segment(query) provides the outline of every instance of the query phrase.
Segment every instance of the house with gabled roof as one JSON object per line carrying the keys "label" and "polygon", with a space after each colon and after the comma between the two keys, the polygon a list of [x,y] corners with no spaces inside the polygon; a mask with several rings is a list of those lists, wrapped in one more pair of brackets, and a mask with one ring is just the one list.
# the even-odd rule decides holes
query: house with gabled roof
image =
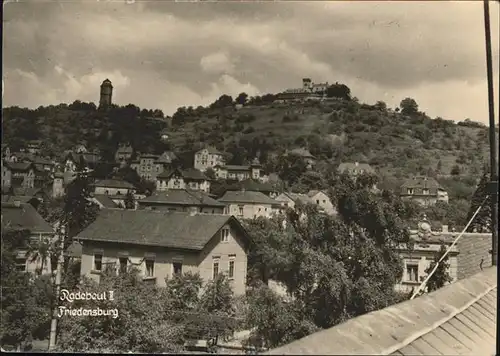
{"label": "house with gabled roof", "polygon": [[219,202],[211,197],[206,193],[198,190],[178,189],[170,189],[163,191],[157,191],[150,196],[137,201],[139,208],[158,210],[171,211],[190,212],[212,214],[223,214],[224,212],[225,204]]}
{"label": "house with gabled roof", "polygon": [[330,198],[326,192],[321,190],[310,190],[307,194],[307,195],[318,208],[322,211],[329,215],[333,215],[336,214],[336,210]]}
{"label": "house with gabled roof", "polygon": [[223,166],[226,164],[224,154],[216,149],[214,146],[209,146],[203,149],[202,149],[195,153],[194,158],[194,168],[204,172],[209,168],[213,168],[218,165]]}
{"label": "house with gabled roof", "polygon": [[286,153],[286,155],[287,155],[303,159],[304,160],[306,164],[308,169],[312,169],[316,162],[316,157],[312,155],[308,149],[304,148],[294,148]]}
{"label": "house with gabled roof", "polygon": [[186,189],[203,191],[208,193],[210,190],[210,179],[201,171],[195,168],[184,169],[176,168],[175,169],[161,173],[157,176],[156,181],[157,190],[161,191],[169,189]]}
{"label": "house with gabled roof", "polygon": [[413,200],[424,206],[430,206],[434,205],[439,201],[446,203],[448,203],[448,192],[442,187],[439,184],[434,178],[425,176],[415,176],[405,181],[400,188],[400,198],[407,200]]}
{"label": "house with gabled roof", "polygon": [[365,173],[371,174],[375,174],[375,169],[370,165],[366,163],[352,162],[344,162],[339,164],[338,168],[338,172],[342,174],[343,173],[347,174],[352,177],[355,177]]}
{"label": "house with gabled roof", "polygon": [[140,177],[148,181],[155,181],[158,175],[162,173],[167,170],[168,171],[172,169],[177,157],[174,152],[170,151],[164,151],[161,155],[151,154],[138,154],[138,156],[135,160],[131,162],[130,167],[136,171]]}
{"label": "house with gabled roof", "polygon": [[17,187],[34,188],[35,184],[35,168],[32,162],[6,162],[7,165],[11,172],[12,176],[11,180],[11,184],[13,187]]}
{"label": "house with gabled roof", "polygon": [[[8,202],[1,202],[1,224],[2,234],[8,231],[18,231],[25,230],[29,231],[30,236],[29,243],[35,243],[39,241],[46,240],[50,241],[55,238],[55,232],[51,225],[46,221],[42,217],[30,203],[21,202],[20,200],[15,199]],[[50,273],[55,266],[52,266],[49,258],[42,262],[40,258],[33,260],[27,255],[28,248],[17,250],[16,263],[16,268],[20,271],[33,273],[43,266],[42,273]]]}
{"label": "house with gabled roof", "polygon": [[223,179],[236,180],[240,181],[250,179],[260,180],[264,176],[262,166],[257,158],[255,158],[250,165],[224,165],[216,164],[213,168],[218,179]]}
{"label": "house with gabled roof", "polygon": [[131,159],[134,151],[131,145],[120,144],[116,152],[115,153],[115,161],[118,162],[126,161]]}
{"label": "house with gabled roof", "polygon": [[279,207],[279,202],[278,202],[262,193],[257,191],[242,191],[226,191],[225,194],[217,201],[224,203],[226,207],[225,213],[231,215],[237,216],[238,218],[251,219],[259,217],[271,217]]}
{"label": "house with gabled roof", "polygon": [[235,294],[240,295],[245,293],[247,269],[247,254],[250,237],[237,219],[232,216],[212,214],[196,214],[147,210],[128,210],[102,209],[94,222],[77,236],[76,240],[82,244],[81,273],[98,281],[106,267],[116,268],[118,273],[132,266],[139,269],[143,279],[159,286],[165,286],[165,278],[171,278],[175,274],[188,272],[199,273],[205,282],[212,280],[220,273],[224,273],[230,281]]}
{"label": "house with gabled roof", "polygon": [[304,205],[314,204],[314,201],[306,194],[287,192],[283,192],[274,199],[279,203],[280,207],[280,211],[282,212],[288,208],[293,209],[298,202]]}

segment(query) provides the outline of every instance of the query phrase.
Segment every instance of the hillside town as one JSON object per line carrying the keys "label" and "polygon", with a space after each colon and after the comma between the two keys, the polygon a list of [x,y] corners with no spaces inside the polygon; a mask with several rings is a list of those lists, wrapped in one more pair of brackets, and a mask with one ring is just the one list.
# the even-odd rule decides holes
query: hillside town
{"label": "hillside town", "polygon": [[[342,205],[334,189],[312,189],[299,193],[285,186],[277,172],[266,170],[257,157],[242,165],[230,164],[226,153],[209,144],[195,152],[191,158],[191,165],[180,164],[175,148],[161,152],[140,152],[128,142],[119,143],[112,162],[104,161],[98,148],[79,143],[72,149],[50,155],[42,155],[43,141],[32,140],[16,152],[2,143],[2,229],[30,232],[27,240],[38,243],[58,241],[65,235],[63,255],[74,263],[77,278],[84,278],[103,284],[109,271],[114,275],[123,275],[134,269],[143,283],[162,288],[168,288],[170,281],[185,275],[197,274],[203,281],[217,281],[221,275],[227,280],[234,298],[246,296],[254,287],[249,283],[249,270],[254,269],[256,233],[278,233],[292,227],[298,231],[302,223],[305,229],[311,218],[333,222],[351,208]],[[447,250],[444,274],[439,287],[464,279],[491,265],[491,233],[479,226],[460,235],[455,226],[441,224],[438,229],[423,212],[425,208],[449,204],[449,194],[433,176],[415,175],[400,181],[393,191],[396,199],[414,204],[419,209],[417,225],[402,227],[409,232],[408,239],[391,244],[391,250],[400,260],[401,277],[391,287],[401,295],[412,295],[426,279],[441,254]],[[58,258],[38,251],[34,256],[32,247],[17,248],[14,261],[16,271],[61,278],[62,267]],[[365,184],[367,193],[378,201],[384,201],[383,192],[376,184],[377,169],[367,162],[340,162],[333,174],[353,184]],[[198,332],[187,337],[183,346],[185,350],[207,351],[215,346],[220,353],[225,348],[244,350],[243,339],[252,333],[249,329],[233,333],[223,339],[214,338],[212,326],[209,332]],[[68,210],[83,196],[83,201],[96,208],[95,216],[69,238],[67,229],[71,229],[67,220],[52,217],[49,206],[61,201]],[[325,100],[329,84],[315,84],[305,77],[302,89],[287,90],[277,96],[276,102]],[[303,145],[285,151],[279,159],[301,162],[305,172],[315,172],[318,159]],[[288,286],[266,271],[263,281],[272,291],[286,300],[297,298]],[[107,78],[100,87],[100,111],[112,105],[113,85]],[[229,181],[233,183],[215,195],[211,185]],[[75,194],[75,186],[88,185],[88,195],[84,196],[85,187]],[[110,173],[103,175],[99,173],[103,165],[111,168]],[[260,225],[268,227],[259,232],[251,228]],[[125,172],[136,179],[125,178],[121,172]],[[162,134],[161,139],[168,140],[168,134]]]}

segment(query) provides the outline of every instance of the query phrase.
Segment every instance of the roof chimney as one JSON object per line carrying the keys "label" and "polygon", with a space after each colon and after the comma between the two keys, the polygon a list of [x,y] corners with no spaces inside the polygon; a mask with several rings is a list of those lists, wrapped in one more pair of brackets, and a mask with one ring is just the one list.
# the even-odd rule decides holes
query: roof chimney
{"label": "roof chimney", "polygon": [[444,233],[448,233],[448,225],[442,225],[442,232]]}
{"label": "roof chimney", "polygon": [[15,207],[20,207],[21,206],[21,202],[18,200],[14,200],[14,202],[13,202]]}

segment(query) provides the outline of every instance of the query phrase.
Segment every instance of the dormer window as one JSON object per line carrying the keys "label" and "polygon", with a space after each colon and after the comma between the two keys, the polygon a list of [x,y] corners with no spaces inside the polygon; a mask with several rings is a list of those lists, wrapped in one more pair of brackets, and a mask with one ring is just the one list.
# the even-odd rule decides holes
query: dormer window
{"label": "dormer window", "polygon": [[407,188],[407,194],[410,195],[414,194],[414,189],[412,188]]}

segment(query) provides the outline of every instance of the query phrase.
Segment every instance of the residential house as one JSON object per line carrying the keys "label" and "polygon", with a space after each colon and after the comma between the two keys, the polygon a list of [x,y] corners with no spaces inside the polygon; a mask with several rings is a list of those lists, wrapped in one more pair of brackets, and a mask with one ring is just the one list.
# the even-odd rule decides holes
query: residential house
{"label": "residential house", "polygon": [[209,146],[209,147],[203,149],[195,153],[194,158],[194,168],[204,172],[209,168],[213,168],[218,165],[223,166],[225,165],[225,161],[224,154],[213,147]]}
{"label": "residential house", "polygon": [[115,154],[115,161],[118,162],[123,162],[127,161],[131,159],[134,151],[132,147],[129,145],[120,144]]}
{"label": "residential house", "polygon": [[156,191],[153,195],[137,201],[140,208],[169,211],[191,212],[211,214],[223,214],[225,206],[226,205],[210,197],[206,192],[182,189],[172,189],[164,191]]}
{"label": "residential house", "polygon": [[[38,213],[32,205],[25,203],[21,203],[19,200],[7,203],[1,202],[1,222],[2,234],[10,230],[28,230],[30,234],[30,243],[38,241],[55,239],[55,231]],[[17,252],[16,263],[16,267],[19,271],[34,272],[40,269],[42,273],[51,273],[53,269],[49,257],[43,260],[40,258],[33,260],[27,255],[28,249],[21,249]]]}
{"label": "residential house", "polygon": [[296,204],[299,202],[304,205],[315,204],[315,202],[306,194],[295,193],[287,192],[283,192],[275,198],[276,202],[280,205],[278,212],[282,213],[288,208],[294,209]]}
{"label": "residential house", "polygon": [[39,202],[35,204],[31,204],[36,208],[38,208],[39,203],[41,203],[48,200],[49,196],[44,188],[40,188],[36,187],[32,188],[20,187],[16,187],[12,189],[13,195],[16,197],[26,197],[25,201],[31,200],[33,198],[35,199]]}
{"label": "residential house", "polygon": [[448,225],[442,225],[439,231],[433,231],[431,224],[425,215],[416,230],[410,230],[410,238],[413,244],[410,250],[407,244],[400,244],[397,249],[404,264],[403,276],[401,282],[397,284],[395,288],[400,291],[409,292],[420,285],[427,275],[427,270],[440,250],[443,244],[447,249],[455,242],[448,255],[448,259],[449,267],[447,272],[452,279],[450,283],[463,279],[475,274],[492,265],[491,252],[491,245],[492,233],[466,233],[460,234],[460,239],[456,240],[460,233],[453,231],[449,231]]}
{"label": "residential house", "polygon": [[177,157],[174,152],[170,151],[165,151],[162,155],[144,154],[139,155],[138,159],[131,163],[131,168],[135,170],[139,176],[146,180],[151,181],[155,181],[158,175],[164,171],[172,169],[177,159]]}
{"label": "residential house", "polygon": [[251,191],[255,191],[260,192],[273,199],[279,194],[278,190],[272,183],[259,181],[254,179],[247,179],[239,182],[239,190]]}
{"label": "residential house", "polygon": [[108,195],[112,196],[117,195],[124,196],[128,194],[129,192],[133,194],[135,193],[136,189],[133,184],[123,180],[115,179],[103,179],[105,180],[100,180],[94,183],[94,193],[98,195]]}
{"label": "residential house", "polygon": [[308,169],[312,169],[316,162],[316,159],[307,149],[303,148],[296,148],[286,153],[288,155],[300,158],[304,160],[306,164]]}
{"label": "residential house", "polygon": [[250,165],[217,165],[213,167],[214,170],[218,179],[228,179],[242,181],[242,180],[251,179],[260,180],[263,175],[262,166],[258,160],[259,159],[255,159]]}
{"label": "residential house", "polygon": [[63,159],[64,172],[68,172],[71,174],[66,178],[74,176],[72,174],[76,171],[77,163],[82,162],[86,168],[90,170],[94,169],[100,163],[101,159],[100,155],[96,152],[79,153],[80,154],[69,151],[64,154]]}
{"label": "residential house", "polygon": [[171,171],[165,171],[157,176],[156,186],[158,191],[161,191],[169,189],[186,189],[203,191],[208,193],[210,190],[210,179],[201,171],[195,168],[181,169],[177,168]]}
{"label": "residential house", "polygon": [[14,187],[19,187],[21,186],[27,188],[34,188],[35,184],[35,168],[33,163],[27,162],[8,162],[7,165],[11,172],[11,185]]}
{"label": "residential house", "polygon": [[344,162],[339,165],[338,170],[339,173],[344,173],[349,175],[352,177],[356,177],[360,175],[365,173],[370,174],[375,174],[375,169],[368,164],[367,163],[351,162]]}
{"label": "residential house", "polygon": [[206,283],[221,273],[225,273],[231,282],[235,295],[244,295],[246,287],[247,257],[249,235],[235,217],[223,215],[195,214],[149,210],[127,210],[103,209],[95,221],[76,237],[82,244],[81,273],[98,281],[105,266],[115,267],[118,273],[133,265],[141,271],[143,279],[164,287],[166,278],[171,278],[176,274],[190,272],[199,274]]}
{"label": "residential house", "polygon": [[334,215],[336,214],[336,210],[330,198],[324,191],[318,190],[310,190],[307,194],[307,195],[319,209],[329,215]]}
{"label": "residential house", "polygon": [[136,161],[131,162],[131,168],[135,170],[140,177],[148,181],[154,181],[157,175],[163,172],[163,166],[155,164],[156,160],[160,157],[158,155],[150,154],[141,154]]}
{"label": "residential house", "polygon": [[446,203],[448,203],[448,194],[446,190],[440,186],[438,182],[433,177],[420,176],[416,176],[405,181],[400,188],[400,198],[407,200],[413,200],[424,206],[430,206],[434,205],[439,201]]}
{"label": "residential house", "polygon": [[9,166],[6,161],[2,160],[1,168],[2,174],[2,191],[10,189],[12,185],[12,172],[9,167]]}
{"label": "residential house", "polygon": [[279,206],[278,202],[260,192],[250,191],[228,191],[218,200],[226,205],[225,213],[231,215],[237,216],[239,218],[250,219],[260,217],[270,218],[272,215]]}
{"label": "residential house", "polygon": [[1,199],[2,203],[8,203],[13,204],[17,202],[20,203],[25,204],[29,204],[34,207],[32,208],[38,209],[39,203],[40,205],[40,200],[37,198],[33,196],[20,196],[12,194],[2,194]]}
{"label": "residential house", "polygon": [[27,151],[32,154],[36,155],[40,154],[42,143],[42,141],[38,140],[32,140],[27,143]]}

